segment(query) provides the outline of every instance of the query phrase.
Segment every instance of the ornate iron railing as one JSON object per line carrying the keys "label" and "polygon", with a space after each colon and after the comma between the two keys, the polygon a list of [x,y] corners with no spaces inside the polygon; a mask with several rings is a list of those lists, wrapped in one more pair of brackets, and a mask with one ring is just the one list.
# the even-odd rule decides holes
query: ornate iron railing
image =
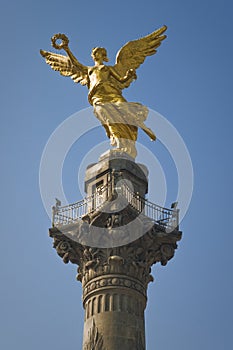
{"label": "ornate iron railing", "polygon": [[109,185],[107,185],[102,187],[102,193],[97,192],[75,203],[64,206],[57,205],[52,208],[53,212],[53,216],[52,221],[53,226],[61,225],[65,225],[77,222],[81,218],[89,213],[93,212],[99,208],[103,204],[103,200],[101,200],[103,196],[107,199],[108,197]]}
{"label": "ornate iron railing", "polygon": [[140,213],[142,212],[143,214],[151,219],[158,224],[167,228],[174,228],[178,227],[179,223],[179,209],[170,209],[162,207],[147,200],[134,193],[125,183],[121,187],[121,191],[122,195],[126,198],[128,203],[135,209]]}
{"label": "ornate iron railing", "polygon": [[[164,208],[149,201],[143,198],[138,194],[133,192],[123,181],[120,187],[114,189],[118,196],[123,197],[129,205],[135,209],[139,214],[142,213],[156,223],[166,229],[172,230],[179,227],[179,209],[172,209]],[[111,184],[106,184],[108,185],[102,186],[101,191],[95,193],[75,203],[64,206],[57,205],[53,207],[53,211],[52,226],[61,226],[74,223],[83,218],[84,216],[97,210],[101,210],[102,205],[107,201],[112,190]]]}

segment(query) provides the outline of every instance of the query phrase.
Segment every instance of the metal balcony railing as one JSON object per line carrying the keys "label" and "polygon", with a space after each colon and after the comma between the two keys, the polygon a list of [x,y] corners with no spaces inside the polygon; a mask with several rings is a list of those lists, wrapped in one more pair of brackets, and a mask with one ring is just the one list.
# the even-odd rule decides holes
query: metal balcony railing
{"label": "metal balcony railing", "polygon": [[[86,215],[98,210],[100,210],[103,205],[109,198],[112,191],[111,183],[101,187],[101,189],[95,193],[75,203],[64,206],[57,205],[53,207],[53,211],[52,226],[62,226],[75,223]],[[168,230],[173,230],[179,226],[179,209],[172,209],[164,208],[149,201],[139,196],[139,194],[133,192],[125,183],[121,183],[120,187],[115,189],[119,197],[122,196],[130,206],[136,210],[139,214],[142,213],[156,223]]]}

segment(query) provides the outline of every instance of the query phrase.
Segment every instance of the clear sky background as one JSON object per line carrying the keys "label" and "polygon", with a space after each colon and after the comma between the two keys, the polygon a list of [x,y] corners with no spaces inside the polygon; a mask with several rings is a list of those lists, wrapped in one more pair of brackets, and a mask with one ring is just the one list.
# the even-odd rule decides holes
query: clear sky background
{"label": "clear sky background", "polygon": [[[183,235],[174,259],[165,267],[154,266],[155,283],[149,285],[146,318],[147,349],[178,350],[211,350],[228,349],[232,348],[233,320],[233,284],[232,261],[233,234],[232,229],[232,90],[233,86],[232,71],[233,54],[232,43],[233,6],[231,0],[196,0],[92,1],[31,1],[23,0],[18,1],[1,1],[1,138],[1,267],[0,348],[6,350],[81,349],[83,318],[80,283],[75,281],[76,269],[71,264],[65,265],[52,248],[52,242],[47,233],[51,224],[42,204],[39,187],[39,166],[43,149],[50,135],[61,122],[74,113],[88,106],[86,88],[76,85],[68,78],[64,78],[50,69],[39,54],[39,49],[51,50],[50,37],[57,32],[66,33],[70,39],[70,47],[83,64],[91,65],[90,51],[95,46],[106,46],[111,65],[119,48],[126,42],[148,34],[164,24],[168,26],[167,38],[156,56],[148,58],[138,72],[138,80],[124,93],[128,100],[140,102],[159,112],[172,122],[183,138],[189,150],[193,163],[195,179],[193,198],[188,212],[181,224]],[[82,198],[77,184],[78,166],[86,152],[98,142],[106,140],[105,133],[100,128],[73,146],[64,165],[63,180],[67,198],[71,202]],[[159,142],[151,145],[145,136],[140,134],[140,142],[148,146],[160,160],[168,178],[169,203],[175,198],[177,181],[172,181],[169,171],[172,166],[165,158],[165,152]]]}

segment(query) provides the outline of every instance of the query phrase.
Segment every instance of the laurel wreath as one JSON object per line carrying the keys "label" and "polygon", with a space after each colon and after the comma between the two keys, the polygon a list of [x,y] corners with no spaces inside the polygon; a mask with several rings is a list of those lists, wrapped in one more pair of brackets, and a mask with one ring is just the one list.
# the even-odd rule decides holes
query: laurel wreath
{"label": "laurel wreath", "polygon": [[[56,34],[51,38],[52,46],[56,49],[60,50],[68,46],[69,41],[68,37],[64,34],[63,34],[60,33]],[[62,41],[59,45],[56,41],[58,40],[62,40]]]}

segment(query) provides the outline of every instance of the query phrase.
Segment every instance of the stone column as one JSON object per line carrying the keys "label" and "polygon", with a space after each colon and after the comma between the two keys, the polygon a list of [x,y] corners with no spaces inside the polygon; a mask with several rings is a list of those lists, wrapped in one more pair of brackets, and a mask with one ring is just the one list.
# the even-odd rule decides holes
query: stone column
{"label": "stone column", "polygon": [[[163,266],[172,258],[177,247],[177,241],[181,239],[181,233],[176,225],[172,230],[167,230],[163,217],[159,220],[146,216],[144,198],[148,188],[146,168],[128,159],[117,159],[104,156],[98,164],[93,164],[86,170],[85,189],[91,199],[87,203],[87,212],[81,218],[65,225],[58,225],[50,229],[50,235],[54,240],[54,246],[65,263],[71,262],[78,265],[78,272],[77,279],[82,283],[83,291],[83,306],[85,310],[83,345],[83,350],[145,350],[145,330],[144,311],[146,307],[148,283],[154,280],[151,274],[151,266],[159,261]],[[125,183],[132,189],[125,193]],[[160,213],[166,214],[166,210]],[[97,192],[97,196],[93,195]]]}
{"label": "stone column", "polygon": [[121,256],[112,255],[105,266],[100,266],[94,270],[90,269],[85,275],[83,279],[83,303],[85,311],[83,346],[84,350],[91,349],[90,344],[96,346],[96,349],[109,349],[113,350],[126,349],[145,349],[145,339],[144,312],[146,305],[146,292],[144,284],[129,271],[124,266],[125,262]]}

